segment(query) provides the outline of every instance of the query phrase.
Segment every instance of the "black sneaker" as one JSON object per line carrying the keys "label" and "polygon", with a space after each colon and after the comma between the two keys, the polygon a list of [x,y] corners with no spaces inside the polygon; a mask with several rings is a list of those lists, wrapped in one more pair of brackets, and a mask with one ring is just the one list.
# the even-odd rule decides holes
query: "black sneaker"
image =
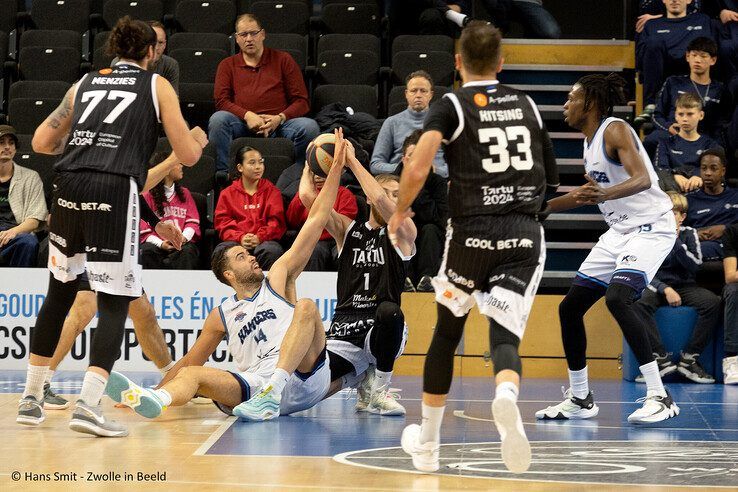
{"label": "black sneaker", "polygon": [[651,121],[656,107],[653,103],[644,107],[643,112],[634,118],[632,125],[637,131],[641,126],[647,122]]}
{"label": "black sneaker", "polygon": [[432,292],[434,291],[431,280],[431,276],[423,275],[416,287],[418,292]]}
{"label": "black sneaker", "polygon": [[[677,367],[671,360],[671,353],[667,353],[663,355],[660,355],[656,353],[653,353],[655,361],[656,361],[659,368],[659,373],[662,378],[668,375],[672,374],[677,371]],[[645,383],[645,379],[643,375],[639,374],[635,379],[635,383]]]}
{"label": "black sneaker", "polygon": [[404,284],[404,292],[416,292],[416,290],[410,278],[406,276]]}
{"label": "black sneaker", "polygon": [[696,383],[707,384],[715,384],[715,379],[705,371],[697,361],[698,354],[689,354],[682,352],[680,360],[677,368],[678,372],[690,380]]}

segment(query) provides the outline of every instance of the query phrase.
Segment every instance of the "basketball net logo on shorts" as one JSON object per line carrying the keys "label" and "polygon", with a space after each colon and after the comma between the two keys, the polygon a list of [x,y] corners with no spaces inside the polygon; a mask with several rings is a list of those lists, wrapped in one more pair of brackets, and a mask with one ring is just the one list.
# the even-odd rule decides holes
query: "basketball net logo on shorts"
{"label": "basketball net logo on shorts", "polygon": [[85,202],[78,204],[75,202],[68,201],[58,197],[57,204],[62,207],[73,210],[82,211],[96,211],[109,212],[112,210],[112,206],[106,203],[90,202]]}

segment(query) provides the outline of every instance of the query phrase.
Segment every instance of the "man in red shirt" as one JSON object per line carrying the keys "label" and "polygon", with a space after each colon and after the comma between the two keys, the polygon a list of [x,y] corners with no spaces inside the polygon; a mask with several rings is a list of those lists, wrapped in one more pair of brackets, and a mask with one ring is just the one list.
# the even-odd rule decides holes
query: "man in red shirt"
{"label": "man in red shirt", "polygon": [[307,144],[319,134],[319,127],[313,119],[302,117],[309,112],[308,93],[299,66],[288,53],[264,47],[266,34],[258,19],[249,13],[238,17],[236,24],[236,40],[241,52],[225,59],[218,66],[214,87],[214,98],[217,111],[210,117],[208,139],[215,145],[217,170],[228,172],[229,162],[229,148],[233,139],[246,136],[281,137],[288,138],[295,144],[296,162],[304,163]]}

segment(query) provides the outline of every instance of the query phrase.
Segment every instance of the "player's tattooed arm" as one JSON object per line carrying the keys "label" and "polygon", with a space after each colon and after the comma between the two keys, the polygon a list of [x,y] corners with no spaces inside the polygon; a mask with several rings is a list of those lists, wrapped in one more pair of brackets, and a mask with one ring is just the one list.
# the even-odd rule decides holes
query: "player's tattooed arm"
{"label": "player's tattooed arm", "polygon": [[67,92],[59,105],[36,130],[32,142],[33,150],[38,153],[57,155],[62,153],[66,143],[71,126],[73,114],[73,102],[75,91],[75,86],[72,86]]}

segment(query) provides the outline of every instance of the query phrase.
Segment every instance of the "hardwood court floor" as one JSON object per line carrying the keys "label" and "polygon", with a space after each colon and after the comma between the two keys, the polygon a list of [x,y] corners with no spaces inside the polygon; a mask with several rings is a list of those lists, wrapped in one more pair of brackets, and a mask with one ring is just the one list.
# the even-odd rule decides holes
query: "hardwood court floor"
{"label": "hardwood court floor", "polygon": [[[636,404],[632,402],[642,389],[632,384],[606,381],[595,382],[602,411],[597,421],[536,423],[532,413],[546,400],[554,401],[562,381],[528,380],[520,399],[523,418],[534,449],[533,473],[514,481],[495,479],[499,474],[498,436],[489,418],[489,381],[470,377],[454,387],[444,423],[443,443],[442,456],[446,475],[424,475],[396,470],[408,467],[408,461],[398,449],[400,432],[407,422],[419,422],[419,377],[400,377],[392,385],[401,388],[408,414],[406,419],[353,414],[353,401],[340,394],[304,414],[263,423],[245,423],[224,416],[212,405],[192,405],[170,409],[156,421],[147,421],[126,409],[115,409],[107,398],[104,402],[105,414],[129,426],[130,437],[114,439],[95,438],[70,431],[67,426],[71,410],[47,412],[47,420],[37,429],[15,424],[20,374],[0,374],[0,420],[0,434],[4,437],[0,455],[0,490],[219,490],[236,488],[250,490],[374,490],[593,490],[633,490],[639,481],[658,477],[649,490],[689,490],[738,483],[738,387],[671,385],[676,399],[682,406],[682,416],[656,428],[634,428],[623,421]],[[116,481],[88,481],[88,473],[119,474]],[[158,474],[162,482],[140,482],[137,473]],[[79,387],[79,372],[66,381],[66,388]],[[34,481],[25,473],[48,474],[49,481]],[[55,481],[55,473],[67,474],[68,481]],[[338,462],[332,457],[343,454],[343,460],[358,466]],[[21,472],[20,480],[14,481],[13,472]],[[682,471],[696,468],[712,472]]]}

